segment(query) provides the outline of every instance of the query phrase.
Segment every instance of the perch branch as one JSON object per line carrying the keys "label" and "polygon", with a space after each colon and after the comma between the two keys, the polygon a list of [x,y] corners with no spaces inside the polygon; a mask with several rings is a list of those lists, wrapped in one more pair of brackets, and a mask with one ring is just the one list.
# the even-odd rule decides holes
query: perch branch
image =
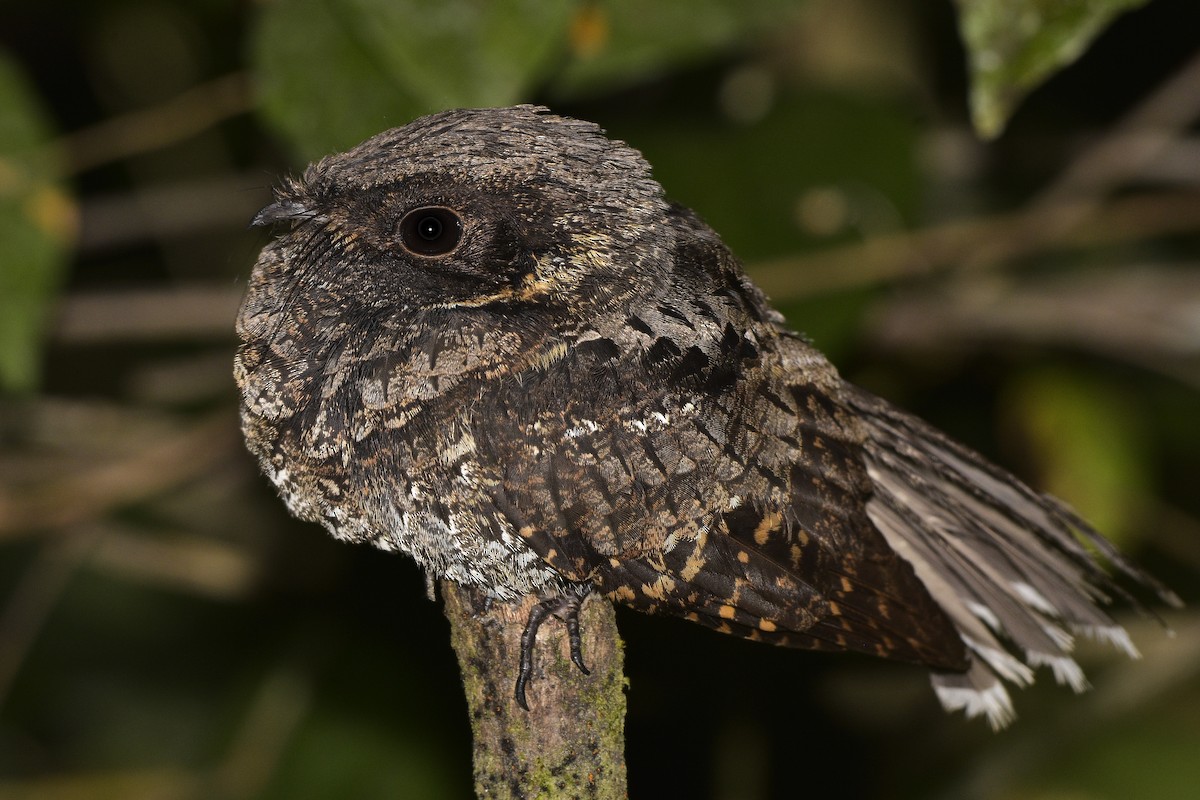
{"label": "perch branch", "polygon": [[534,660],[534,676],[527,689],[528,711],[521,709],[514,698],[522,628],[536,597],[514,604],[490,603],[472,591],[443,580],[441,588],[464,683],[474,739],[475,791],[480,798],[590,798],[610,800],[627,797],[624,752],[625,681],[622,670],[622,649],[611,604],[594,596],[585,601],[581,615],[584,657],[592,674],[584,675],[570,662],[566,626],[549,621],[539,631]]}

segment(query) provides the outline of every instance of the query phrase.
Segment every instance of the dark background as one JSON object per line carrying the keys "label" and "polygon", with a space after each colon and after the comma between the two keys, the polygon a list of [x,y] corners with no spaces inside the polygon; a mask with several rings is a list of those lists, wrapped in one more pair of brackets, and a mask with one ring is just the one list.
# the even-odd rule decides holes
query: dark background
{"label": "dark background", "polygon": [[[441,46],[448,68],[418,48],[445,24],[425,3],[394,3],[392,27],[409,37],[383,81],[367,2],[54,1],[0,5],[0,42],[26,93],[0,97],[0,196],[13,214],[0,267],[49,310],[30,352],[1,343],[37,366],[10,386],[0,407],[0,798],[180,798],[469,797],[469,731],[446,622],[408,559],[335,543],[320,528],[292,521],[240,446],[232,378],[233,318],[249,268],[268,234],[245,227],[279,175],[301,168],[307,158],[407,120],[444,98],[508,96],[593,120],[645,152],[671,197],[693,207],[722,234],[780,306],[853,379],[919,413],[1076,507],[1191,603],[1166,617],[1176,636],[1126,608],[1117,611],[1146,657],[1133,663],[1084,641],[1079,654],[1097,690],[1077,698],[1043,674],[1035,689],[1014,693],[1021,720],[1002,735],[942,713],[921,670],[862,659],[789,652],[728,639],[680,622],[621,613],[630,685],[627,738],[631,796],[752,800],[795,797],[1194,798],[1200,785],[1200,403],[1200,136],[1200,6],[1188,0],[1157,0],[1116,20],[1077,61],[1027,97],[1001,138],[983,143],[968,124],[966,60],[952,4],[871,0],[696,5],[735,12],[628,13],[627,4],[523,4],[513,41],[555,18],[563,30],[514,87],[487,90],[485,76],[504,75],[505,52]],[[6,176],[28,163],[43,182],[16,206]],[[6,151],[21,107],[40,143],[33,151]],[[50,244],[20,249],[31,224]],[[622,19],[654,46],[622,40]]]}

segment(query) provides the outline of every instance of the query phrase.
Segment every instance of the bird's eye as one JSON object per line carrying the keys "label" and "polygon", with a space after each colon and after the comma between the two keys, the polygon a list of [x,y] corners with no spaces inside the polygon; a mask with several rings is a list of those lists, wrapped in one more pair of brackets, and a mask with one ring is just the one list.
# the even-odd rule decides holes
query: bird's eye
{"label": "bird's eye", "polygon": [[456,213],[445,207],[430,206],[414,209],[405,215],[399,225],[399,235],[402,246],[414,254],[422,256],[439,256],[452,252],[458,245],[462,232],[462,221]]}

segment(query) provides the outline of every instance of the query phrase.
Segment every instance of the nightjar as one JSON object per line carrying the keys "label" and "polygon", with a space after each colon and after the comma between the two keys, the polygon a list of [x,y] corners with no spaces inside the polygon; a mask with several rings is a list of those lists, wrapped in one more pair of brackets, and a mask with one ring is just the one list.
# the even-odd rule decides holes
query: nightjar
{"label": "nightjar", "polygon": [[1003,681],[1023,687],[1043,665],[1077,691],[1087,682],[1070,654],[1074,634],[1092,635],[1136,656],[1128,635],[1100,608],[1118,588],[1092,554],[1173,604],[1174,596],[1130,563],[1076,514],[919,420],[842,379],[828,361],[774,311],[718,236],[691,211],[668,202],[639,153],[590,124],[525,107],[439,112],[310,165],[301,179],[287,180],[253,222],[280,228],[255,265],[236,325],[242,343],[235,364],[246,443],[295,516],[323,524],[336,538],[408,553],[430,574],[479,588],[501,602],[533,594],[543,600],[530,618],[518,697],[522,702],[534,632],[548,613],[564,617],[577,633],[579,602],[592,591],[645,612],[677,615],[746,638],[799,648],[856,652],[927,665],[942,705],[1003,725],[1014,715]]}

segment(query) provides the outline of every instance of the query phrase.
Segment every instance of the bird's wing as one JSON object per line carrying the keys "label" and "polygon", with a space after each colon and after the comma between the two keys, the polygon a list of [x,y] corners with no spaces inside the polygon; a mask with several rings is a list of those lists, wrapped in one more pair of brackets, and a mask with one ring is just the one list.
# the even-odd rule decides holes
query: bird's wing
{"label": "bird's wing", "polygon": [[[591,380],[587,404],[552,381],[567,404],[521,430],[537,430],[536,443],[509,454],[494,502],[499,512],[537,554],[568,580],[591,583],[610,598],[646,611],[678,615],[747,638],[811,649],[853,651],[950,670],[967,669],[967,652],[956,630],[903,559],[892,552],[866,512],[870,489],[860,435],[824,390],[796,381],[773,361],[769,370],[755,359],[729,390],[713,391],[702,373],[673,385],[652,385],[633,403],[612,401],[638,396],[629,364],[603,365],[622,354],[595,347],[586,370],[573,363],[563,373]],[[657,375],[684,375],[688,350],[663,351],[653,357]],[[523,407],[546,405],[536,386],[527,385]],[[707,366],[724,370],[712,357]]]}

